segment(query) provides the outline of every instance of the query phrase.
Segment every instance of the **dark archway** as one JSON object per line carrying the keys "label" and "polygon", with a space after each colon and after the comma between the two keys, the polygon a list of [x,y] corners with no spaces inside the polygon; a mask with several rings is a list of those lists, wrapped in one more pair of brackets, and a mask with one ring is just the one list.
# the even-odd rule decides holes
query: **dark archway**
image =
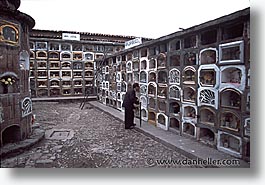
{"label": "dark archway", "polygon": [[3,145],[7,144],[8,143],[13,143],[18,141],[22,139],[21,138],[20,127],[16,125],[12,125],[14,126],[11,126],[5,129],[2,133],[2,141]]}

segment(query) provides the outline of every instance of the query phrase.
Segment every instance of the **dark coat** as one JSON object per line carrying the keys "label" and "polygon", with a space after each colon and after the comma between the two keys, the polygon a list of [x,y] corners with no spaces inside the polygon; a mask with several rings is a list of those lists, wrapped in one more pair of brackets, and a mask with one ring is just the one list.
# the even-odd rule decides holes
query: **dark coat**
{"label": "dark coat", "polygon": [[127,92],[125,95],[122,106],[126,108],[126,109],[130,109],[133,110],[135,108],[133,104],[139,104],[139,103],[134,90],[133,89],[128,91]]}

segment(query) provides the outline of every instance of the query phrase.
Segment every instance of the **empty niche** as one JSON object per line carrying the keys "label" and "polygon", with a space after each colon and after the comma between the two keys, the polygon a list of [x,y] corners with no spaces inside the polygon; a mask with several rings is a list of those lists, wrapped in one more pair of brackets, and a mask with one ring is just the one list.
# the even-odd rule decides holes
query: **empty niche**
{"label": "empty niche", "polygon": [[37,72],[38,78],[47,78],[48,77],[47,72],[46,70],[38,70]]}
{"label": "empty niche", "polygon": [[150,111],[149,109],[148,114],[148,123],[154,125],[156,125],[156,113],[154,111]]}
{"label": "empty niche", "polygon": [[126,71],[128,72],[132,72],[132,61],[128,61],[126,64]]}
{"label": "empty niche", "polygon": [[183,74],[182,79],[184,84],[195,84],[196,76],[195,74],[196,72],[195,68],[190,66],[188,66],[184,68],[182,74]]}
{"label": "empty niche", "polygon": [[163,84],[167,83],[168,75],[167,76],[167,71],[165,70],[159,70],[158,73],[158,81],[157,79],[158,83],[162,83]]}
{"label": "empty niche", "polygon": [[157,123],[156,123],[158,127],[159,127],[165,130],[168,130],[168,118],[165,114],[161,113],[158,113],[157,116]]}
{"label": "empty niche", "polygon": [[170,66],[180,66],[180,54],[173,54],[175,55],[171,55],[170,58]]}
{"label": "empty niche", "polygon": [[37,61],[37,69],[47,69],[47,61]]}
{"label": "empty niche", "polygon": [[207,107],[203,107],[202,109],[201,107],[199,119],[200,123],[212,126],[214,126],[216,118],[216,113],[214,111]]}
{"label": "empty niche", "polygon": [[217,50],[214,48],[206,48],[208,49],[204,49],[200,51],[200,58],[199,62],[201,65],[210,64],[216,64],[216,62],[218,59],[217,54]]}
{"label": "empty niche", "polygon": [[50,43],[49,46],[49,50],[56,51],[60,50],[60,44],[56,43]]}
{"label": "empty niche", "polygon": [[19,92],[19,84],[18,77],[15,73],[11,72],[5,72],[4,74],[0,74],[0,94],[4,94],[17,93]]}
{"label": "empty niche", "polygon": [[203,105],[207,105],[215,107],[217,109],[218,100],[217,97],[218,99],[218,94],[217,90],[211,89],[199,89],[198,94],[199,94],[198,99],[198,104],[199,106]]}
{"label": "empty niche", "polygon": [[182,127],[182,132],[193,137],[196,137],[196,129],[194,124],[187,122],[183,122]]}
{"label": "empty niche", "polygon": [[238,89],[243,90],[245,87],[246,76],[245,71],[245,66],[222,66],[221,69],[221,85],[224,86],[231,85]]}
{"label": "empty niche", "polygon": [[180,128],[181,124],[180,121],[178,121],[180,120],[174,117],[170,117],[169,122],[169,127],[172,128],[176,130],[180,130],[181,126]]}
{"label": "empty niche", "polygon": [[72,45],[70,44],[63,44],[62,42],[61,46],[61,50],[64,51],[71,51],[72,47]]}
{"label": "empty niche", "polygon": [[156,72],[154,71],[150,71],[149,74],[149,82],[156,82]]}
{"label": "empty niche", "polygon": [[58,52],[52,51],[50,52],[49,53],[49,59],[52,60],[59,60],[60,58],[60,54]]}
{"label": "empty niche", "polygon": [[50,96],[60,96],[61,95],[60,90],[61,89],[53,88],[51,89],[50,90]]}
{"label": "empty niche", "polygon": [[139,65],[139,60],[134,60],[132,61],[133,65],[132,63],[133,67],[133,71],[139,71],[140,67],[139,68],[140,63]]}
{"label": "empty niche", "polygon": [[241,126],[241,122],[239,116],[234,113],[230,111],[229,112],[225,112],[221,114],[221,118],[220,127],[234,131],[238,132]]}
{"label": "empty niche", "polygon": [[157,92],[157,97],[162,98],[167,98],[167,85],[158,85]]}
{"label": "empty niche", "polygon": [[36,54],[36,59],[47,59],[47,52],[45,51],[37,51]]}
{"label": "empty niche", "polygon": [[177,115],[179,115],[181,110],[180,102],[174,101],[170,101],[169,106],[169,110],[170,114]]}
{"label": "empty niche", "polygon": [[180,100],[181,94],[181,90],[178,86],[174,85],[172,86],[170,86],[169,91],[169,98],[172,99]]}
{"label": "empty niche", "polygon": [[166,68],[166,55],[164,53],[160,53],[157,57],[157,66],[158,70],[160,68]]}
{"label": "empty niche", "polygon": [[147,85],[140,85],[140,94],[145,95],[147,94]]}
{"label": "empty niche", "polygon": [[140,74],[140,83],[147,83],[148,82],[148,78],[147,71],[141,71]]}
{"label": "empty niche", "polygon": [[64,78],[72,78],[72,71],[70,70],[64,70],[62,71],[61,72],[61,77]]}
{"label": "empty niche", "polygon": [[85,65],[85,69],[93,69],[93,62],[91,61],[87,61],[83,64]]}
{"label": "empty niche", "polygon": [[206,144],[214,145],[215,138],[215,134],[211,129],[207,128],[200,128],[199,137],[200,141]]}
{"label": "empty niche", "polygon": [[69,52],[61,52],[60,56],[61,54],[61,60],[64,60],[62,61],[67,60],[72,60],[72,54]]}
{"label": "empty niche", "polygon": [[189,36],[185,38],[184,39],[184,48],[195,48],[197,44],[196,37],[196,35],[191,35],[193,36]]}
{"label": "empty niche", "polygon": [[73,60],[82,60],[83,58],[83,53],[81,52],[73,52]]}
{"label": "empty niche", "polygon": [[73,62],[73,69],[76,70],[82,70],[83,68],[83,63],[78,61],[79,62],[75,61],[77,62]]}
{"label": "empty niche", "polygon": [[217,30],[215,29],[213,30],[208,30],[202,33],[201,36],[201,44],[204,45],[215,43],[217,40]]}
{"label": "empty niche", "polygon": [[54,79],[50,80],[50,87],[60,87],[60,81],[57,79]]}
{"label": "empty niche", "polygon": [[156,59],[152,58],[149,60],[149,70],[156,70],[157,66],[157,62]]}
{"label": "empty niche", "polygon": [[195,103],[196,99],[196,92],[194,88],[192,87],[184,87],[183,90],[183,101],[185,101]]}
{"label": "empty niche", "polygon": [[60,69],[60,62],[58,61],[49,61],[49,65],[50,69]]}
{"label": "empty niche", "polygon": [[138,72],[134,72],[133,75],[133,81],[135,82],[139,82],[139,73]]}
{"label": "empty niche", "polygon": [[147,70],[147,58],[144,58],[140,60],[140,69],[143,70]]}
{"label": "empty niche", "polygon": [[148,85],[148,96],[152,97],[156,97],[157,93],[157,84],[153,82],[149,82]]}
{"label": "empty niche", "polygon": [[141,109],[141,116],[142,120],[147,121],[148,121],[148,113],[147,109]]}
{"label": "empty niche", "polygon": [[219,45],[220,60],[219,62],[220,64],[225,63],[232,63],[236,62],[237,63],[244,63],[244,48],[243,41],[235,41],[237,42],[228,43]]}
{"label": "empty niche", "polygon": [[48,89],[38,89],[37,92],[37,97],[47,97],[48,95]]}
{"label": "empty niche", "polygon": [[224,107],[240,109],[241,107],[241,92],[240,92],[235,89],[227,88],[229,89],[226,89],[222,90],[220,95],[221,99],[221,106]]}
{"label": "empty niche", "polygon": [[241,157],[242,149],[242,142],[241,138],[225,132],[219,131],[218,132],[218,141],[217,146],[218,150],[228,153],[236,157]]}
{"label": "empty niche", "polygon": [[147,102],[149,102],[148,106],[149,104],[148,108],[155,109],[156,109],[156,103],[157,105],[156,101],[157,100],[151,97],[149,97],[149,101]]}
{"label": "empty niche", "polygon": [[36,42],[36,49],[39,50],[47,50],[47,42]]}
{"label": "empty niche", "polygon": [[124,72],[121,73],[122,81],[126,81],[126,73]]}
{"label": "empty niche", "polygon": [[157,99],[158,109],[159,112],[164,112],[165,114],[167,106],[167,102],[163,99]]}
{"label": "empty niche", "polygon": [[185,54],[184,57],[184,65],[196,65],[197,63],[197,54],[195,53],[189,52]]}
{"label": "empty niche", "polygon": [[180,71],[177,69],[171,69],[169,72],[169,83],[171,84],[175,84],[179,85],[180,83]]}
{"label": "empty niche", "polygon": [[85,52],[87,53],[84,53],[84,59],[86,60],[93,61],[94,59],[94,54],[89,52]]}
{"label": "empty niche", "polygon": [[244,136],[250,137],[250,118],[246,118],[248,119],[245,119],[244,128]]}

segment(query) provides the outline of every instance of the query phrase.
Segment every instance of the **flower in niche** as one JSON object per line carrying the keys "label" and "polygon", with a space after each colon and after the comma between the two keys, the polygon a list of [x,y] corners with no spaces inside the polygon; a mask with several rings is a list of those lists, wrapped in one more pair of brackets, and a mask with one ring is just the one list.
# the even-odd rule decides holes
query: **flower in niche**
{"label": "flower in niche", "polygon": [[8,85],[13,85],[14,82],[15,84],[15,79],[11,77],[6,77],[8,78],[2,78],[1,81],[3,84]]}

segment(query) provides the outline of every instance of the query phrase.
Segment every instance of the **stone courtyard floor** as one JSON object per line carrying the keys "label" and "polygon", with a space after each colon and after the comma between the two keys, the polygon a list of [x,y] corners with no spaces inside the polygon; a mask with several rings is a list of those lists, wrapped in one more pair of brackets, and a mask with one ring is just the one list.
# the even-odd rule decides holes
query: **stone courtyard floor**
{"label": "stone courtyard floor", "polygon": [[87,104],[82,111],[79,108],[79,103],[38,102],[37,102],[33,102],[33,112],[36,116],[36,122],[39,123],[41,129],[46,130],[45,138],[28,150],[16,156],[3,159],[1,162],[1,168],[99,168],[122,168],[155,167],[168,167],[172,168],[191,167],[204,167],[202,166],[191,165],[185,166],[173,163],[160,165],[155,161],[156,159],[171,160],[187,160],[187,157],[173,150],[145,135],[133,129],[129,130],[125,130],[122,122],[107,114]]}

